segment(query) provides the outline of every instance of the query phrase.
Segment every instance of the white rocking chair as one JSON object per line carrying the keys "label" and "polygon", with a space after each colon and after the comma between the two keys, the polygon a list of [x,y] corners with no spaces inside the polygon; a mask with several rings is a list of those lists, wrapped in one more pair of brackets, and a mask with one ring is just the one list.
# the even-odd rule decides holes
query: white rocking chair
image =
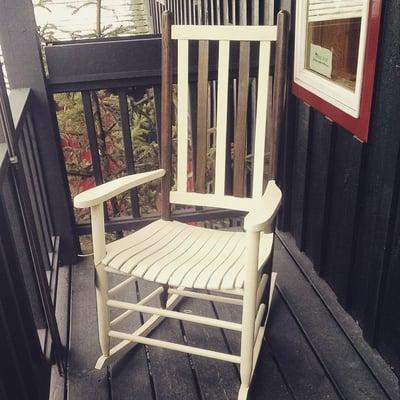
{"label": "white rocking chair", "polygon": [[[273,285],[271,261],[274,235],[274,220],[281,201],[281,192],[275,181],[277,165],[277,152],[285,102],[288,28],[288,14],[281,12],[278,16],[278,26],[171,26],[171,15],[167,11],[163,16],[162,61],[162,105],[161,160],[163,169],[123,177],[88,190],[75,197],[74,205],[79,208],[90,207],[92,224],[99,335],[102,356],[97,361],[96,368],[103,368],[118,359],[138,343],[160,347],[240,364],[241,385],[238,399],[246,399],[263,338]],[[199,81],[208,86],[208,41],[219,41],[216,145],[215,194],[187,192],[188,140],[188,46],[188,40],[199,41]],[[252,185],[252,198],[225,195],[226,142],[230,41],[240,41],[240,50],[236,131],[245,130],[249,79],[250,42],[259,42],[259,63]],[[162,219],[106,246],[104,223],[104,202],[121,193],[158,178],[162,178]],[[241,332],[241,348],[239,356],[150,338],[148,334],[166,317]],[[170,203],[230,209],[248,212],[244,220],[244,233],[208,229],[171,221]],[[217,301],[242,305],[242,324],[184,313],[173,310],[182,297]],[[171,126],[172,96],[171,39],[178,41],[177,172],[177,191],[171,191]],[[116,300],[116,294],[123,286],[139,278],[157,283],[160,287],[136,304]],[[154,315],[132,334],[113,329],[115,324],[133,312],[144,313]],[[269,181],[264,192],[263,186],[265,158],[267,115],[272,115],[269,145]],[[276,42],[274,83],[272,97],[272,111],[269,112],[270,51],[272,42]],[[129,278],[113,288],[108,287],[107,273],[124,274]],[[245,153],[242,148],[243,165],[236,169],[236,158],[234,179],[243,182],[245,173]],[[120,316],[110,321],[110,307],[125,310]],[[154,297],[160,297],[161,308],[147,305]],[[205,163],[200,162],[197,174],[205,176]],[[120,339],[120,343],[110,348],[110,337]],[[198,86],[198,100],[208,92]]]}

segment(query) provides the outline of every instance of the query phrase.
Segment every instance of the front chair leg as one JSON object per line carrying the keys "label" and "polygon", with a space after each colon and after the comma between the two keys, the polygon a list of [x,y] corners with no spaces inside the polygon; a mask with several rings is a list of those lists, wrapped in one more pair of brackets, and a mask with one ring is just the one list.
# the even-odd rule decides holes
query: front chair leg
{"label": "front chair leg", "polygon": [[110,342],[109,333],[110,325],[109,308],[107,304],[108,298],[108,289],[107,274],[104,265],[100,263],[95,268],[95,280],[96,294],[97,306],[98,322],[99,340],[102,353],[103,357],[108,357],[110,349]]}
{"label": "front chair leg", "polygon": [[247,260],[243,298],[242,323],[241,346],[241,353],[240,372],[241,384],[238,399],[243,400],[247,399],[247,395],[252,377],[253,363],[254,339],[255,331],[254,333],[256,314],[257,288],[258,278],[257,266],[258,264],[259,238],[259,233],[255,232],[247,232]]}

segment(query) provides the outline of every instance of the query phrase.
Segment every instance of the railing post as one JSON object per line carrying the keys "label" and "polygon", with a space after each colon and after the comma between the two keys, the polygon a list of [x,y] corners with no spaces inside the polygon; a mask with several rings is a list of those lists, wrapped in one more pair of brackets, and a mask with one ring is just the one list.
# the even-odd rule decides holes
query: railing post
{"label": "railing post", "polygon": [[75,263],[79,246],[74,231],[74,222],[72,206],[63,158],[59,133],[52,102],[48,95],[39,40],[37,35],[32,0],[0,0],[0,41],[6,67],[8,80],[11,88],[31,88],[33,93],[32,112],[36,133],[36,137],[48,195],[51,214],[56,234],[61,238],[61,251],[60,255],[64,263]]}

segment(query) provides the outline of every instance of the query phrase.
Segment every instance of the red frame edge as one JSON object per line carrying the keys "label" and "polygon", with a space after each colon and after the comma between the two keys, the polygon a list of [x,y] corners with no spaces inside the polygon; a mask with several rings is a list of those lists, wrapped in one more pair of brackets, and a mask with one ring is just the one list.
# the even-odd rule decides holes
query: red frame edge
{"label": "red frame edge", "polygon": [[371,116],[372,104],[374,88],[375,76],[380,29],[380,25],[382,5],[382,0],[371,0],[369,13],[364,66],[363,79],[360,102],[360,115],[357,119],[353,117],[296,83],[292,82],[292,94],[302,100],[309,105],[349,131],[362,141],[367,143]]}

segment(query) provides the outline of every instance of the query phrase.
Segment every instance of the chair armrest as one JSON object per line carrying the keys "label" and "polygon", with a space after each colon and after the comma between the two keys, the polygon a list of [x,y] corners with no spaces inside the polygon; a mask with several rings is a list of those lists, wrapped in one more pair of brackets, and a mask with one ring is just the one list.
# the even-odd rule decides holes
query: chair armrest
{"label": "chair armrest", "polygon": [[165,170],[161,169],[152,171],[125,176],[87,190],[74,197],[74,206],[77,208],[84,208],[98,205],[111,198],[117,195],[133,188],[161,177],[165,175]]}
{"label": "chair armrest", "polygon": [[246,216],[244,220],[244,227],[245,231],[250,232],[258,232],[265,231],[266,227],[273,222],[278,210],[281,203],[282,195],[281,191],[277,185],[274,180],[269,181],[266,189],[262,197],[256,204],[255,208],[250,211]]}

